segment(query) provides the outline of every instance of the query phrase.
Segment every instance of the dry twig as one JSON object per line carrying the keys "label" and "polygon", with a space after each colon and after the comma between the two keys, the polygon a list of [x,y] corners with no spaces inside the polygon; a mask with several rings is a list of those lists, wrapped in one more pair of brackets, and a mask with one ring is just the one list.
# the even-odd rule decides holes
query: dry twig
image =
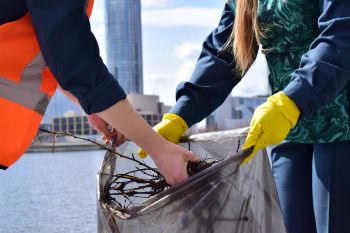
{"label": "dry twig", "polygon": [[[92,143],[99,146],[100,148],[116,155],[124,159],[130,160],[135,165],[133,169],[123,174],[114,174],[111,180],[107,185],[107,189],[109,193],[107,193],[108,198],[111,203],[115,204],[124,209],[136,205],[141,201],[149,198],[169,188],[171,186],[166,182],[164,177],[157,168],[154,168],[148,165],[143,161],[137,160],[133,154],[130,157],[117,152],[109,148],[108,146],[86,138],[80,137],[68,132],[56,132],[43,129],[39,129],[40,132],[47,133],[53,135],[53,141],[52,152],[53,154],[57,136],[67,136]],[[187,169],[189,176],[191,176],[211,166],[220,161],[216,160],[210,162],[206,161],[207,159],[188,163]]]}

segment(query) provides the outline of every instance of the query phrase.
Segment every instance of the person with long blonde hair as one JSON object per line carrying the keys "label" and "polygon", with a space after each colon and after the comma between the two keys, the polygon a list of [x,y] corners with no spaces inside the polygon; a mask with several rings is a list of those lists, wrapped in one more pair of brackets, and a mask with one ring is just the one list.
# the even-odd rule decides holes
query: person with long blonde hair
{"label": "person with long blonde hair", "polygon": [[[270,72],[269,81],[273,94],[261,105],[255,111],[250,124],[250,129],[244,148],[254,148],[252,155],[243,162],[244,167],[257,151],[270,145],[275,145],[271,151],[272,169],[286,226],[289,233],[303,233],[350,232],[349,218],[350,200],[350,181],[349,177],[350,149],[349,99],[350,95],[350,0],[229,0],[226,4],[219,25],[206,39],[190,81],[179,84],[176,94],[177,103],[154,129],[168,140],[176,143],[187,128],[205,118],[221,105],[231,91],[242,78],[255,59],[260,45],[266,57]],[[141,156],[147,152],[140,151]]]}

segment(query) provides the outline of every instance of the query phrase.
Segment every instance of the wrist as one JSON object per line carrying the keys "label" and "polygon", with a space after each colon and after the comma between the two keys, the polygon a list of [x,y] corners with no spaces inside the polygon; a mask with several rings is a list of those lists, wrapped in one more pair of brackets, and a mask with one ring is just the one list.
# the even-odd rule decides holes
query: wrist
{"label": "wrist", "polygon": [[166,115],[165,113],[162,119],[162,120],[167,121],[169,121],[170,124],[178,126],[182,132],[182,135],[188,128],[188,126],[184,119],[182,118],[178,115],[173,113],[167,113]]}
{"label": "wrist", "polygon": [[168,113],[163,116],[162,120],[163,121],[153,128],[155,129],[154,130],[161,135],[167,140],[173,143],[177,144],[182,136],[188,128],[188,127],[185,121],[179,116],[175,114],[171,113]]}
{"label": "wrist", "polygon": [[160,136],[161,139],[155,141],[154,145],[148,150],[147,151],[151,157],[152,159],[160,157],[165,154],[169,150],[169,146],[172,146],[173,144],[162,137]]}
{"label": "wrist", "polygon": [[291,125],[291,128],[293,128],[296,124],[298,120],[300,115],[300,111],[299,109],[293,100],[281,91],[277,93],[268,98],[270,102],[277,106],[286,118],[290,121]]}

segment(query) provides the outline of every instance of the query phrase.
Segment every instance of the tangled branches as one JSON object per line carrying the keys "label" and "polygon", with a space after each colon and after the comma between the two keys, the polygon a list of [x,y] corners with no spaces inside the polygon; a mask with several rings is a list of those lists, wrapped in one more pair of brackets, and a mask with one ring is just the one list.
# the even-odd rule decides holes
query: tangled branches
{"label": "tangled branches", "polygon": [[144,200],[155,195],[160,192],[164,191],[170,187],[166,182],[162,174],[156,168],[150,167],[144,162],[141,162],[132,156],[134,163],[133,168],[129,169],[126,173],[115,173],[112,178],[108,184],[108,195],[110,203],[117,204],[120,208],[125,209],[132,207],[138,204]]}
{"label": "tangled branches", "polygon": [[[125,173],[118,173],[114,174],[112,180],[108,184],[107,190],[109,190],[108,197],[109,195],[109,201],[112,205],[116,205],[123,209],[128,209],[128,208],[136,206],[145,200],[169,188],[170,186],[165,180],[162,174],[155,168],[150,168],[145,162],[141,162],[132,156],[132,158],[137,165],[132,169]],[[193,162],[189,162],[187,168],[189,175],[191,176],[211,166],[219,161],[208,162],[204,160],[200,160]]]}
{"label": "tangled branches", "polygon": [[[71,137],[92,143],[99,146],[99,148],[107,151],[115,155],[120,158],[117,161],[118,166],[104,190],[106,191],[105,195],[111,205],[118,206],[123,209],[127,209],[136,206],[145,200],[169,188],[170,186],[166,181],[164,177],[154,165],[149,164],[132,154],[129,156],[117,152],[106,145],[65,132],[54,132],[40,128],[40,132],[51,134],[54,138],[52,148],[52,152],[54,152],[55,143],[55,139],[58,135]],[[192,162],[188,162],[187,169],[189,176],[191,176],[207,168],[220,161],[216,160],[210,161],[207,159]],[[123,173],[118,170],[122,165],[127,171]]]}

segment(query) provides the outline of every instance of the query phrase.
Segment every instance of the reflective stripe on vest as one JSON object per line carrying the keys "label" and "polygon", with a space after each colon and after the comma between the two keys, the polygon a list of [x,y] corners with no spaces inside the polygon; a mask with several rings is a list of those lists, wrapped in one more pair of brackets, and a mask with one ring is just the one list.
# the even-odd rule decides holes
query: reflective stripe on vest
{"label": "reflective stripe on vest", "polygon": [[50,98],[46,93],[40,91],[42,76],[44,70],[46,66],[46,63],[43,57],[41,51],[25,69],[24,69],[20,79],[20,83],[19,83],[0,77],[0,97],[9,100],[33,110],[37,112],[42,115],[44,114],[48,104],[49,104]]}
{"label": "reflective stripe on vest", "polygon": [[[50,96],[45,93],[40,91],[40,88],[42,80],[43,72],[47,65],[43,56],[40,51],[38,54],[29,65],[27,65],[23,71],[20,79],[20,83],[12,81],[0,76],[0,97],[14,102],[35,111],[43,116],[48,105],[50,100]],[[94,0],[86,0],[85,2],[86,14],[90,17],[92,10]]]}

